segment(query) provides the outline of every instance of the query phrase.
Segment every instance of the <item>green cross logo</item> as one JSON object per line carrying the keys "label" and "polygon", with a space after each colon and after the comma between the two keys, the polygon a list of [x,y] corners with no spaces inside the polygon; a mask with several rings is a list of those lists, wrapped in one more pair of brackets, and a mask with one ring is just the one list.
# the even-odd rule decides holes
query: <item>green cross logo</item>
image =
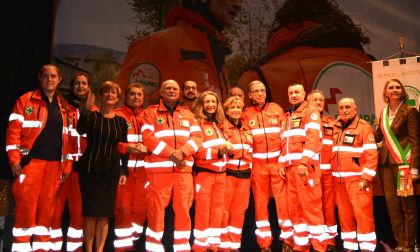
{"label": "green cross logo", "polygon": [[160,117],[158,117],[156,121],[158,125],[162,125],[164,123],[164,119]]}
{"label": "green cross logo", "polygon": [[250,126],[253,127],[254,127],[256,123],[255,120],[251,120],[249,123]]}
{"label": "green cross logo", "polygon": [[213,131],[210,129],[206,129],[206,135],[210,136],[213,135]]}
{"label": "green cross logo", "polygon": [[25,112],[27,115],[31,115],[34,111],[34,108],[31,106],[29,106],[25,108]]}

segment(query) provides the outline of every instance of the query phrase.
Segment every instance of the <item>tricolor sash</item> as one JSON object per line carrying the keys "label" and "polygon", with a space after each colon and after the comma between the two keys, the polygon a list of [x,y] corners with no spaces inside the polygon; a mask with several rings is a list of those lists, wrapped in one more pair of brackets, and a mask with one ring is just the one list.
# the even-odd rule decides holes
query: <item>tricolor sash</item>
{"label": "tricolor sash", "polygon": [[399,165],[399,169],[397,181],[397,195],[400,196],[404,196],[404,197],[413,195],[414,193],[411,175],[409,166],[411,153],[411,146],[409,143],[404,150],[390,127],[388,113],[389,115],[389,106],[384,108],[382,115],[382,120],[380,124],[381,129],[387,146],[389,151],[394,159]]}

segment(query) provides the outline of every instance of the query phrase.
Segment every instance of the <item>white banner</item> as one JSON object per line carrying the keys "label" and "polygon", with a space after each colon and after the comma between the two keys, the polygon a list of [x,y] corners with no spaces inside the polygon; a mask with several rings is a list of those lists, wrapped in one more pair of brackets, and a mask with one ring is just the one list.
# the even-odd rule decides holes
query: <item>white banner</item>
{"label": "white banner", "polygon": [[385,105],[383,98],[383,89],[386,81],[392,78],[399,79],[404,86],[408,95],[408,99],[407,103],[411,106],[418,108],[420,103],[420,57],[413,57],[394,59],[372,62],[372,75],[374,91],[375,112],[377,119]]}

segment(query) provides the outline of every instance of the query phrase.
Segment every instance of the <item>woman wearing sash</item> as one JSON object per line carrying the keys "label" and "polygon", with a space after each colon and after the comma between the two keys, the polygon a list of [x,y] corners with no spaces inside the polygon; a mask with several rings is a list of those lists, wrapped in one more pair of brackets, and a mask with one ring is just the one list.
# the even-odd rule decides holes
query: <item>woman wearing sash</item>
{"label": "woman wearing sash", "polygon": [[415,241],[417,234],[417,215],[416,204],[413,181],[418,179],[418,154],[419,140],[417,136],[419,117],[418,111],[414,108],[406,104],[407,98],[407,93],[402,83],[397,79],[390,79],[385,84],[383,91],[383,98],[387,105],[381,114],[376,137],[377,142],[382,141],[382,147],[379,154],[380,175],[382,183],[389,215],[394,236],[397,242],[396,251],[410,252],[414,251]]}

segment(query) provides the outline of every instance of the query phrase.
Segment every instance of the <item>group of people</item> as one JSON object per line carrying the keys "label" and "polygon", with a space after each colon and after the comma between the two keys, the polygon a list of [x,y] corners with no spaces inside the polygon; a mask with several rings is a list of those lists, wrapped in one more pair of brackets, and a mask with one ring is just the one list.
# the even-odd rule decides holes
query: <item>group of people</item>
{"label": "group of people", "polygon": [[[60,251],[62,247],[61,217],[67,199],[70,211],[70,226],[67,232],[67,251],[82,251],[103,251],[108,231],[109,217],[115,217],[115,251],[134,249],[136,241],[143,232],[146,237],[145,247],[147,251],[165,251],[162,243],[165,221],[165,209],[171,202],[174,213],[173,251],[240,251],[242,230],[251,189],[254,197],[257,242],[262,251],[269,251],[273,236],[270,229],[268,202],[274,196],[284,252],[307,251],[311,245],[314,251],[334,251],[337,232],[335,212],[337,206],[344,250],[375,251],[376,242],[371,185],[378,166],[377,143],[382,142],[379,152],[379,168],[393,231],[398,244],[395,251],[412,252],[414,248],[417,231],[417,214],[413,183],[418,177],[418,110],[407,105],[405,88],[398,79],[391,79],[384,86],[383,96],[388,105],[380,116],[378,128],[375,133],[371,126],[357,115],[357,106],[353,98],[342,98],[338,103],[339,117],[334,119],[323,112],[325,96],[321,91],[313,90],[307,96],[303,84],[291,83],[287,91],[290,105],[285,112],[277,103],[267,101],[266,85],[257,79],[249,83],[247,94],[251,105],[245,108],[244,91],[238,88],[230,89],[231,96],[222,105],[222,99],[213,91],[198,92],[195,81],[184,82],[181,88],[175,80],[166,80],[161,84],[159,102],[143,109],[144,97],[143,85],[136,83],[130,84],[125,91],[124,106],[116,107],[123,94],[119,85],[107,80],[98,87],[97,105],[86,73],[76,73],[72,80],[72,94],[66,99],[56,90],[62,79],[61,70],[53,65],[44,65],[39,73],[40,88],[25,94],[18,99],[10,116],[6,139],[6,147],[12,171],[16,178],[12,188],[16,203],[12,251],[52,250]],[[194,201],[194,224],[192,228],[190,211]],[[189,241],[192,232],[194,239],[192,246]]]}

